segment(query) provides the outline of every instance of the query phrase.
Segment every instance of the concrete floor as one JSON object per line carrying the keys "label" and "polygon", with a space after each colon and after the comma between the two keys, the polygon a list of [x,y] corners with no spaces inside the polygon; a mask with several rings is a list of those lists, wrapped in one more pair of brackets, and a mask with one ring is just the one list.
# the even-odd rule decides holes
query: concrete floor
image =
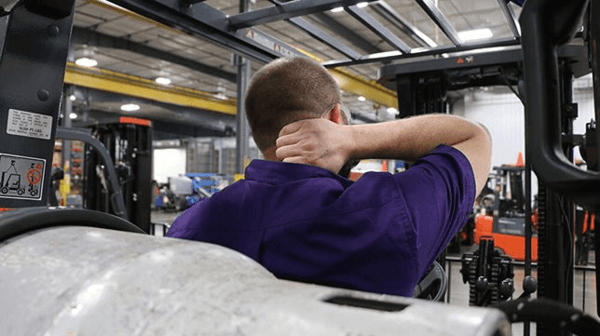
{"label": "concrete floor", "polygon": [[151,214],[151,222],[154,223],[161,223],[170,225],[182,212],[178,212],[172,211],[174,212],[156,211],[152,211]]}
{"label": "concrete floor", "polygon": [[[576,270],[574,284],[574,306],[597,318],[596,303],[595,273],[590,271]],[[460,273],[461,264],[458,262],[448,262],[446,271],[450,279],[450,305],[461,306],[468,306],[469,296],[469,289],[468,285],[462,282],[462,276]],[[152,223],[160,223],[171,224],[181,213],[173,212],[152,211]],[[524,274],[523,268],[519,266],[515,266],[514,271],[515,274],[514,279],[515,292],[513,297],[516,298],[523,292],[522,285]],[[519,336],[524,335],[523,328],[523,324],[513,324],[513,335]],[[460,257],[470,249],[464,248],[460,252],[451,256]],[[530,335],[535,335],[536,326],[532,323]],[[537,277],[537,273],[535,269],[532,272],[532,276]],[[594,262],[593,252],[590,257],[590,262]]]}

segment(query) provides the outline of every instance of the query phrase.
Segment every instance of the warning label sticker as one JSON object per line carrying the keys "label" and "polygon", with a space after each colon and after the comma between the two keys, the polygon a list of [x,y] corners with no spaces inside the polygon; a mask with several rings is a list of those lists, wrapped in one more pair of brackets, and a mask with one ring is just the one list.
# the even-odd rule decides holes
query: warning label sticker
{"label": "warning label sticker", "polygon": [[44,159],[27,157],[9,154],[4,154],[0,153],[0,198],[12,198],[38,200],[42,199],[42,192],[46,160]]}
{"label": "warning label sticker", "polygon": [[7,125],[7,133],[13,135],[49,140],[51,138],[52,122],[53,118],[51,116],[34,113],[12,109],[9,109]]}
{"label": "warning label sticker", "polygon": [[295,52],[291,49],[283,45],[283,43],[276,40],[270,37],[255,30],[251,29],[246,29],[245,37],[251,39],[260,44],[285,56],[296,56],[300,53]]}

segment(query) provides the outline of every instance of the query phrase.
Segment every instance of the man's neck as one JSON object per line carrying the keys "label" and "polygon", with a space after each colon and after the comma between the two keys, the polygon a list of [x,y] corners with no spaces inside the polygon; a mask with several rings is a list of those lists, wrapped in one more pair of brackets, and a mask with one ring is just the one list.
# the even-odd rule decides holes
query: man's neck
{"label": "man's neck", "polygon": [[273,146],[269,148],[262,152],[263,155],[265,160],[278,162],[282,162],[276,156],[276,146]]}

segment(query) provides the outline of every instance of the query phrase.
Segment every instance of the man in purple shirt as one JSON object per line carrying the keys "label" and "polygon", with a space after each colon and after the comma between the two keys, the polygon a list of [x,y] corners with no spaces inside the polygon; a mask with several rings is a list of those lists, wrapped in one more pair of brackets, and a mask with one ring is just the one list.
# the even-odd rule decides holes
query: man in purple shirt
{"label": "man in purple shirt", "polygon": [[[266,160],[253,160],[245,171],[245,178],[189,209],[176,219],[167,236],[214,243],[234,249],[254,259],[280,278],[380,293],[412,296],[414,287],[449,241],[466,222],[476,195],[482,188],[489,172],[491,145],[488,134],[482,127],[459,117],[448,115],[427,115],[378,124],[349,125],[340,103],[340,92],[334,78],[320,65],[308,58],[282,58],[268,64],[254,75],[246,95],[246,109],[253,136]],[[354,183],[337,173],[348,168],[351,161],[367,159],[396,159],[414,162],[412,167],[403,173],[369,172]]]}

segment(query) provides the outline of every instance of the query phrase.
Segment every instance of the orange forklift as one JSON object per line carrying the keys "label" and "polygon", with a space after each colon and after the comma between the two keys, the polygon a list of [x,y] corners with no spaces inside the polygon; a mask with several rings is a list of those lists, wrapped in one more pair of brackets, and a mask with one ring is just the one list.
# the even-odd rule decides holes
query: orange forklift
{"label": "orange forklift", "polygon": [[[525,261],[525,203],[523,181],[524,166],[518,164],[514,166],[504,165],[494,168],[495,173],[491,175],[483,192],[478,198],[478,202],[481,208],[485,209],[485,213],[476,215],[475,224],[473,237],[474,243],[479,244],[482,237],[493,237],[495,248],[516,260]],[[533,231],[532,242],[532,261],[537,261],[538,242],[537,233],[537,212],[535,209],[532,216]]]}

